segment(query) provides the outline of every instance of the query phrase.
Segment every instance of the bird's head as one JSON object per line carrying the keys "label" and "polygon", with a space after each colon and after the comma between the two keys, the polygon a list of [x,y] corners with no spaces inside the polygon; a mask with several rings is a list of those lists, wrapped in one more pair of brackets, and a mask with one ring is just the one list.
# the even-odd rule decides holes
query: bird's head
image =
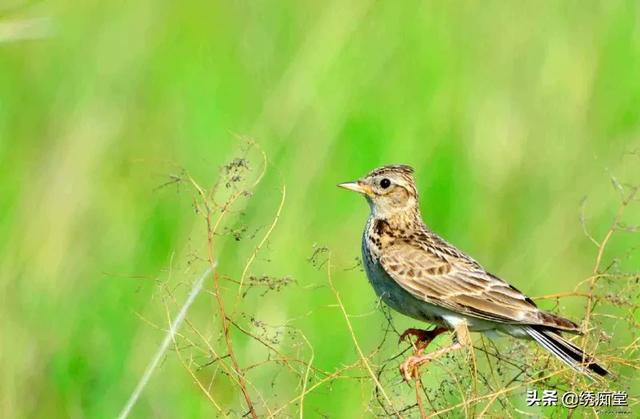
{"label": "bird's head", "polygon": [[413,175],[414,171],[412,167],[404,165],[388,165],[376,169],[372,171],[365,176],[355,181],[342,183],[337,186],[363,194],[367,200],[371,208],[372,214],[377,217],[386,218],[396,215],[417,212],[418,206],[418,196]]}

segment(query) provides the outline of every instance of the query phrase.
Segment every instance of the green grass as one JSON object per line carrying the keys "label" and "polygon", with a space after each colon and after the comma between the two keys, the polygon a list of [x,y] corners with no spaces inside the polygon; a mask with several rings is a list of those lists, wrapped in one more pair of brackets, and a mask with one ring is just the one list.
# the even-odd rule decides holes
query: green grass
{"label": "green grass", "polygon": [[[5,417],[112,417],[119,412],[163,335],[138,317],[136,312],[163,326],[167,321],[155,279],[189,283],[202,266],[187,264],[194,251],[202,255],[204,227],[193,211],[191,191],[184,188],[156,188],[183,168],[207,186],[215,180],[220,166],[239,154],[242,143],[235,135],[249,136],[258,142],[270,160],[266,175],[237,222],[263,234],[277,210],[283,183],[288,194],[277,226],[251,273],[293,277],[298,284],[257,300],[256,315],[274,325],[293,319],[315,348],[315,365],[329,371],[358,358],[326,284],[326,272],[314,269],[308,261],[315,244],[330,247],[336,266],[349,266],[359,254],[360,234],[368,212],[364,201],[334,187],[381,164],[400,162],[415,166],[424,217],[430,226],[526,293],[534,296],[566,291],[591,274],[597,250],[584,235],[579,219],[581,201],[586,195],[588,224],[594,235],[603,236],[620,201],[609,177],[638,184],[640,157],[626,153],[640,149],[640,10],[636,2],[389,2],[359,1],[269,2],[66,2],[53,0],[0,11],[0,24],[36,17],[52,18],[53,34],[40,40],[0,40],[0,333],[0,409]],[[205,417],[215,412],[173,354],[169,354],[134,411],[134,417]],[[308,396],[307,415],[354,416],[365,409],[371,384],[346,381]],[[350,314],[373,311],[376,298],[360,271],[337,272],[335,280]],[[218,253],[221,273],[237,276],[256,242],[226,240]],[[378,314],[352,320],[362,346],[369,352],[382,339],[383,317]],[[618,234],[604,257],[621,258],[640,243],[632,234]],[[585,308],[582,300],[562,300],[566,316],[579,321]],[[204,293],[194,310],[203,323],[216,309]],[[220,382],[218,398],[236,406],[237,389]],[[234,334],[243,359],[251,357],[252,342]],[[626,271],[639,271],[640,258],[635,252],[621,262]],[[296,394],[296,382],[284,380],[278,394]],[[625,222],[639,224],[638,206],[629,209]],[[624,344],[625,330],[615,336]]]}

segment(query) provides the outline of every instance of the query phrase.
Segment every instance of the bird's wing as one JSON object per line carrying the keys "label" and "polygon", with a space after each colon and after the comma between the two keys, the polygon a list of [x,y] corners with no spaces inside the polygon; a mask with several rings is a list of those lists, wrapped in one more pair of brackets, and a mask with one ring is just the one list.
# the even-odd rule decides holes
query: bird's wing
{"label": "bird's wing", "polygon": [[577,332],[579,327],[570,321],[538,309],[533,301],[508,283],[485,271],[479,264],[452,247],[436,249],[407,242],[398,242],[382,251],[379,262],[388,275],[404,289],[416,297],[429,303],[464,315],[503,323],[544,325],[556,329]]}

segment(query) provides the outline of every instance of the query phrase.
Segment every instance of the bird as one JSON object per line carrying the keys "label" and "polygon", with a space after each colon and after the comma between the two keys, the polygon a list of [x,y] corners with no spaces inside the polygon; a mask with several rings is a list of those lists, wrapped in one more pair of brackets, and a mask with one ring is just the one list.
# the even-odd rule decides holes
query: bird
{"label": "bird", "polygon": [[[606,376],[609,372],[592,357],[563,337],[562,333],[582,334],[579,326],[570,320],[540,309],[533,300],[505,281],[485,269],[481,264],[446,241],[426,226],[421,215],[413,167],[406,165],[396,164],[378,167],[357,180],[338,184],[342,188],[362,194],[369,204],[370,212],[362,237],[362,261],[368,279],[379,299],[396,311],[412,318],[436,326],[430,330],[410,328],[400,335],[400,342],[414,335],[416,352],[400,365],[400,372],[406,380],[417,377],[418,367],[443,355],[471,344],[469,332],[480,332],[491,336],[497,332],[524,339],[532,339],[573,369],[589,377]],[[447,331],[452,331],[453,344],[429,353],[422,353],[435,337]]]}

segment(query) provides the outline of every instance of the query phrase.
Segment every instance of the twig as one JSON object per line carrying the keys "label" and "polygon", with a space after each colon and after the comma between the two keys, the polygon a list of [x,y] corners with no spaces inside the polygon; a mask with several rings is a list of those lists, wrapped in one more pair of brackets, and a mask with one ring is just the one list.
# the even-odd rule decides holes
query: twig
{"label": "twig", "polygon": [[[253,402],[247,388],[244,374],[237,361],[235,354],[231,337],[229,331],[229,324],[219,283],[219,275],[215,271],[213,277],[214,295],[217,303],[224,337],[229,357],[230,358],[233,370],[237,376],[238,383],[252,418],[257,419],[257,416]],[[197,183],[194,179],[189,176],[189,180],[200,196],[205,207],[205,218],[207,229],[207,251],[209,263],[213,264],[213,238],[222,220],[228,212],[232,204],[243,195],[243,191],[238,191],[229,199],[225,202],[215,223],[212,223],[212,219],[213,211],[210,204],[210,199],[211,195],[206,193]]]}
{"label": "twig", "polygon": [[269,415],[269,418],[277,417],[285,408],[291,404],[296,402],[304,397],[325,383],[331,380],[338,378],[346,371],[354,368],[360,363],[359,361],[355,363],[344,367],[335,371],[331,374],[310,386],[305,391],[293,398]]}
{"label": "twig", "polygon": [[275,227],[280,217],[284,204],[286,196],[286,188],[283,184],[280,203],[273,221],[262,239],[258,245],[254,250],[246,264],[241,275],[238,288],[238,294],[236,300],[236,306],[237,304],[237,299],[241,294],[245,278],[248,271],[250,267],[254,261],[258,253],[264,245],[268,239]]}
{"label": "twig", "polygon": [[568,367],[553,372],[549,374],[542,377],[521,383],[510,387],[504,388],[496,392],[476,397],[448,407],[444,409],[434,412],[434,415],[439,415],[459,408],[464,407],[471,404],[476,403],[482,400],[494,398],[496,395],[500,395],[509,393],[513,391],[526,385],[532,384],[536,382],[543,381],[547,379],[557,375],[568,369]]}
{"label": "twig", "polygon": [[331,270],[331,258],[330,255],[327,261],[328,283],[336,299],[345,320],[353,342],[360,357],[361,361],[369,373],[376,386],[387,402],[393,411],[396,417],[401,418],[400,414],[396,409],[387,394],[382,385],[376,376],[368,362],[359,344],[350,321],[349,316],[340,297],[339,293],[333,284]]}
{"label": "twig", "polygon": [[420,393],[423,389],[420,375],[419,374],[415,374],[415,387],[416,399],[418,407],[420,412],[421,418],[427,418],[427,414],[424,407]]}
{"label": "twig", "polygon": [[315,354],[312,346],[304,334],[301,335],[304,341],[305,341],[311,352],[310,358],[307,365],[303,379],[302,389],[300,401],[300,413],[299,415],[300,419],[304,419],[304,397],[306,393],[307,384],[308,382],[312,364],[314,359]]}
{"label": "twig", "polygon": [[249,393],[247,389],[243,371],[240,368],[236,358],[231,337],[229,331],[229,324],[225,312],[224,302],[219,285],[219,281],[217,273],[214,273],[214,279],[213,279],[215,295],[218,304],[225,341],[232,365],[234,371],[237,375],[239,385],[244,398],[245,398],[249,412],[253,419],[257,419],[257,415]]}
{"label": "twig", "polygon": [[[148,365],[138,384],[118,416],[119,419],[126,419],[139,398],[169,346],[174,339],[186,315],[188,310],[201,290],[205,280],[214,270],[218,263],[214,261],[195,282],[184,304],[175,318],[156,353]],[[220,412],[221,408],[212,400]]]}
{"label": "twig", "polygon": [[[177,356],[180,362],[183,366],[189,373],[194,381],[216,408],[220,414],[221,414],[225,417],[227,416],[213,397],[209,389],[207,389],[197,377],[193,370],[187,364],[182,356],[181,351],[178,347],[174,335],[172,340],[176,351]],[[171,323],[169,309],[165,301],[165,309],[167,317],[168,322]]]}
{"label": "twig", "polygon": [[[611,225],[604,238],[600,243],[595,263],[593,268],[591,280],[589,286],[589,297],[587,300],[587,305],[583,327],[587,330],[591,318],[594,305],[594,295],[595,283],[600,273],[599,271],[606,246],[616,230],[618,224],[627,207],[633,200],[639,188],[635,187],[622,202],[613,220]],[[588,336],[586,333],[583,337],[582,345],[583,357],[582,362],[586,362],[586,349],[588,342]]]}

